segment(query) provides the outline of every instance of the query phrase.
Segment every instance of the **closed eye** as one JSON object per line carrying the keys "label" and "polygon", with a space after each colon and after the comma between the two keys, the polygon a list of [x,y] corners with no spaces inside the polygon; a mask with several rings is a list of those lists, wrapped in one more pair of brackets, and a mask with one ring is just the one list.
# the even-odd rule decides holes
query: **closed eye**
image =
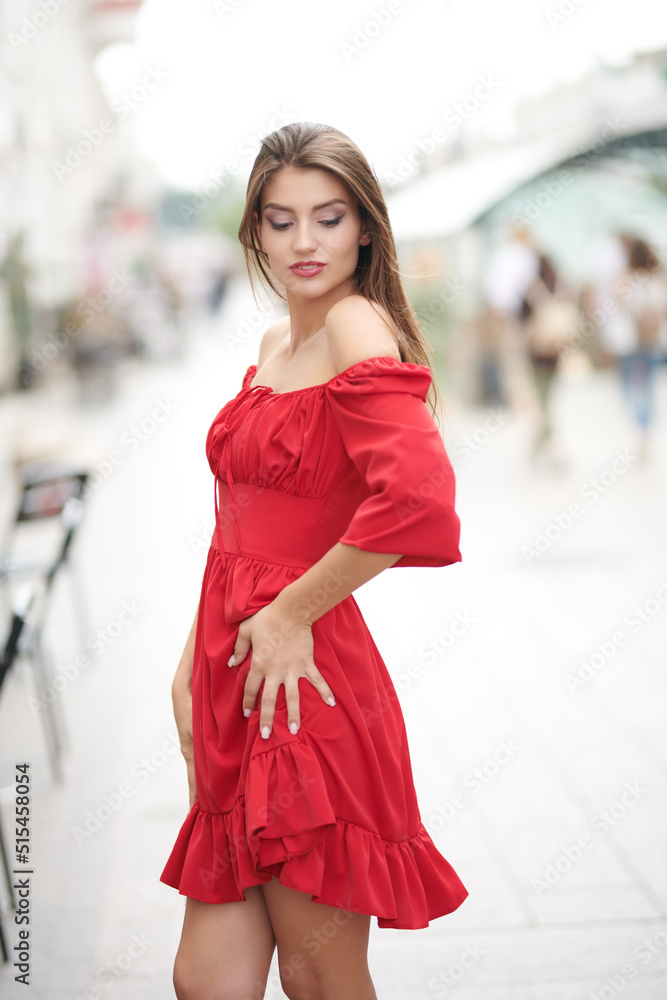
{"label": "closed eye", "polygon": [[[339,224],[344,217],[344,213],[334,219],[320,220],[322,225],[330,228]],[[288,222],[282,223],[275,223],[269,219],[269,223],[272,229],[279,231],[284,231],[292,224]]]}

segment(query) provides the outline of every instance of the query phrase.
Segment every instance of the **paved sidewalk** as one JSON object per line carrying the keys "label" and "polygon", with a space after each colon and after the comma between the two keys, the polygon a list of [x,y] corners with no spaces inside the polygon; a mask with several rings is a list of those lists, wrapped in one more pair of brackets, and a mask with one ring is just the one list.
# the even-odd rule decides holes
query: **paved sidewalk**
{"label": "paved sidewalk", "polygon": [[[421,931],[380,930],[373,920],[370,957],[379,1000],[663,1000],[667,995],[666,737],[664,664],[667,634],[667,387],[666,370],[659,384],[660,438],[650,462],[637,461],[619,390],[610,372],[558,386],[555,416],[571,466],[562,472],[531,468],[526,458],[530,429],[525,416],[449,409],[444,434],[457,474],[464,563],[441,569],[406,569],[382,574],[354,594],[401,693],[423,821],[471,894],[459,910]],[[59,589],[51,636],[57,667],[69,680],[57,697],[71,739],[62,787],[50,781],[30,672],[23,666],[10,676],[0,700],[0,799],[5,834],[12,831],[14,762],[30,761],[32,784],[31,988],[14,983],[12,968],[0,968],[0,995],[35,1000],[168,1000],[184,900],[157,880],[187,810],[185,772],[176,748],[169,685],[195,610],[212,519],[213,485],[204,452],[205,431],[220,406],[239,389],[242,371],[256,359],[257,337],[228,350],[220,334],[253,307],[237,301],[213,330],[198,330],[185,361],[129,369],[114,402],[98,410],[81,410],[61,392],[0,400],[0,439],[21,420],[28,436],[62,439],[100,464],[119,452],[122,458],[92,496],[78,543],[92,618],[84,650],[72,622],[66,584]],[[275,961],[266,1000],[282,998]]]}

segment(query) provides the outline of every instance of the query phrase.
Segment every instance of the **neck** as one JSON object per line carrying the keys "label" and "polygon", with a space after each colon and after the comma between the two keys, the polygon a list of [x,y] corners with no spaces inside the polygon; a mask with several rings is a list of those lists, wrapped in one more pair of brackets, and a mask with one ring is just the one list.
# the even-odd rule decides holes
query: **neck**
{"label": "neck", "polygon": [[290,336],[289,357],[293,356],[298,349],[324,327],[327,313],[336,302],[352,294],[353,288],[349,282],[316,299],[308,299],[287,290],[286,295],[290,320]]}

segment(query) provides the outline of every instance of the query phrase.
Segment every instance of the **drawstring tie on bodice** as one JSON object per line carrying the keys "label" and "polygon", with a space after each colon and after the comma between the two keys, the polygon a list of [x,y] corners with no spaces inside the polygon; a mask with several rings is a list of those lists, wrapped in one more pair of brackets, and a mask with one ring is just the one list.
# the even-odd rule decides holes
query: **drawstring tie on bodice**
{"label": "drawstring tie on bodice", "polygon": [[222,565],[226,567],[227,555],[224,546],[219,522],[218,483],[221,467],[224,463],[225,479],[229,488],[232,512],[232,516],[237,542],[240,550],[241,546],[237,515],[237,505],[234,493],[230,456],[231,448],[231,438],[235,430],[242,422],[254,398],[260,395],[270,394],[274,391],[270,387],[258,385],[253,387],[247,386],[242,389],[231,408],[231,412],[218,427],[218,440],[223,441],[215,472],[214,485],[215,529]]}

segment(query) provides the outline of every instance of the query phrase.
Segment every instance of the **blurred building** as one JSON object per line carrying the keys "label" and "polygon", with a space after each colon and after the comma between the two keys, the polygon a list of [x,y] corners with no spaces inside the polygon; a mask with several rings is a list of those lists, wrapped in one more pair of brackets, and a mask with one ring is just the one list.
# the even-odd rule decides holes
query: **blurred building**
{"label": "blurred building", "polygon": [[142,228],[156,189],[151,172],[134,153],[132,119],[109,106],[95,71],[95,59],[105,46],[132,38],[134,20],[142,0],[91,0],[61,4],[59,0],[29,0],[20,4],[0,0],[0,163],[0,213],[4,222],[0,238],[0,337],[0,390],[15,386],[22,338],[40,333],[34,327],[48,322],[48,312],[81,295],[94,267],[96,223],[116,205],[127,215],[128,230]]}
{"label": "blurred building", "polygon": [[[594,280],[599,247],[610,234],[624,230],[644,239],[666,256],[667,218],[667,49],[639,55],[624,67],[599,66],[585,78],[517,105],[511,129],[499,140],[483,127],[493,115],[492,96],[486,107],[480,99],[477,121],[472,101],[468,128],[456,130],[456,141],[436,143],[435,133],[415,142],[413,152],[403,156],[405,178],[400,185],[390,184],[387,200],[394,233],[408,272],[415,275],[409,290],[445,370],[457,370],[457,386],[461,387],[461,374],[476,370],[471,352],[481,338],[479,316],[485,300],[483,278],[490,260],[517,226],[526,230],[536,249],[548,253],[574,293]],[[429,276],[422,276],[420,262],[426,254],[431,262]],[[467,398],[475,398],[476,385],[465,387]],[[410,163],[420,166],[410,173]]]}

